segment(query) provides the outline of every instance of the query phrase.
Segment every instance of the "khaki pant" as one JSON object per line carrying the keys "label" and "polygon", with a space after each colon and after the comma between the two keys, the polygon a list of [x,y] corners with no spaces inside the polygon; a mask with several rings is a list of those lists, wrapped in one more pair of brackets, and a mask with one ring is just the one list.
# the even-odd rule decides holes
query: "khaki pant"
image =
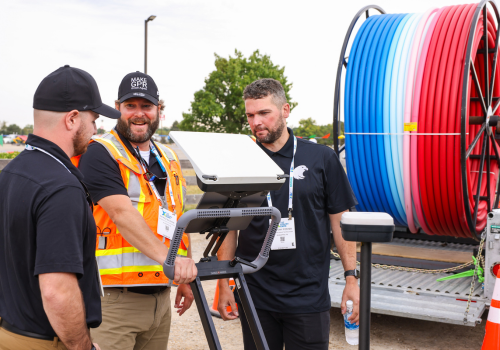
{"label": "khaki pant", "polygon": [[23,336],[13,333],[9,332],[2,328],[0,328],[0,350],[67,350],[67,349],[62,342],[57,340],[56,337],[54,341],[46,340],[41,340]]}
{"label": "khaki pant", "polygon": [[92,340],[99,345],[102,350],[166,350],[169,336],[171,319],[170,288],[160,293],[149,295],[140,294],[113,288],[104,288],[104,295],[101,299],[102,309],[102,324],[97,328],[91,329]]}

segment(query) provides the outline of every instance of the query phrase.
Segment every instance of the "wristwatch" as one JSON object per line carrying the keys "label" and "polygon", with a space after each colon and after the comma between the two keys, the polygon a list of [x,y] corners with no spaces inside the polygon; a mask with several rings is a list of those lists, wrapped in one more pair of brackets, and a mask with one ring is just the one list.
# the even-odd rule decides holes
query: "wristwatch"
{"label": "wristwatch", "polygon": [[95,346],[93,344],[92,347],[90,350],[96,350]]}
{"label": "wristwatch", "polygon": [[353,276],[357,279],[359,279],[359,270],[354,269],[352,270],[348,270],[344,272],[344,277],[347,278],[349,276]]}

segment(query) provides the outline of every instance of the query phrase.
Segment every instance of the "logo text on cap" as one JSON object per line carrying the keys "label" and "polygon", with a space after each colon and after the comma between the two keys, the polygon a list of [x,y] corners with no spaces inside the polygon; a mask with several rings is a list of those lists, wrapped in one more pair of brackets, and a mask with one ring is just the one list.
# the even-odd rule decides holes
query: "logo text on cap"
{"label": "logo text on cap", "polygon": [[132,77],[131,80],[131,89],[138,89],[147,90],[147,78],[145,77]]}

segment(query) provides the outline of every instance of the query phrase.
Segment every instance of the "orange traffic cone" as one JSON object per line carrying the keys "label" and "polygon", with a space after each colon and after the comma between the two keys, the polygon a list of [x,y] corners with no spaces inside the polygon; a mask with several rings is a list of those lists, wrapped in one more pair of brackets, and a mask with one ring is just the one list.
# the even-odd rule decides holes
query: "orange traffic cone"
{"label": "orange traffic cone", "polygon": [[500,350],[500,270],[497,274],[495,285],[487,320],[485,336],[483,341],[482,350]]}
{"label": "orange traffic cone", "polygon": [[[214,300],[211,308],[210,311],[211,315],[216,317],[221,318],[220,313],[219,314],[217,307],[218,309],[219,289],[219,284],[217,280],[215,295],[214,296]],[[229,284],[230,290],[234,292],[235,284],[234,279],[230,278],[229,280]],[[232,308],[229,306],[226,307],[227,312],[231,312]]]}

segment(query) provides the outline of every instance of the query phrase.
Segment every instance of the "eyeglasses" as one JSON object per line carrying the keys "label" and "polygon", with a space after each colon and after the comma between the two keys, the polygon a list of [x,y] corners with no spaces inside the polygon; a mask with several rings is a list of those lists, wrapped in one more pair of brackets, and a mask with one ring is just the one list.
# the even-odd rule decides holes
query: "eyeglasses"
{"label": "eyeglasses", "polygon": [[152,173],[151,171],[147,170],[146,171],[143,175],[143,176],[147,182],[148,181],[151,182],[157,180],[167,180],[167,177],[159,177]]}

